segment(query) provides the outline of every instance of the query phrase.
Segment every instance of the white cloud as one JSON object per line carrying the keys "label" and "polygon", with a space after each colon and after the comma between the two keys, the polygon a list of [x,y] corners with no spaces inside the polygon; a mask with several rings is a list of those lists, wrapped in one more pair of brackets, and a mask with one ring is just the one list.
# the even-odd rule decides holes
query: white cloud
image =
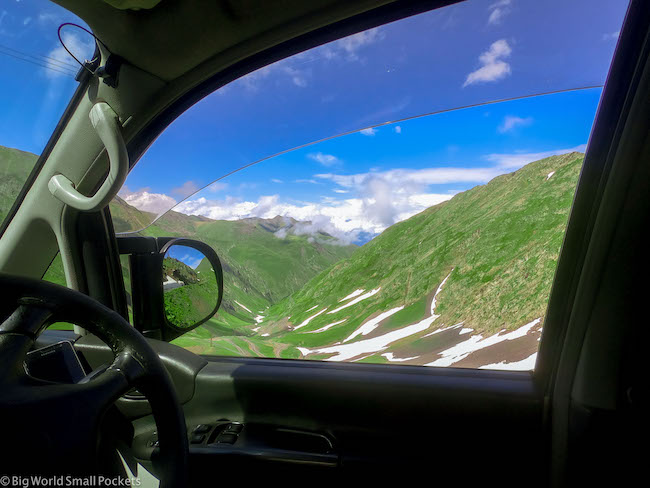
{"label": "white cloud", "polygon": [[603,34],[602,39],[606,41],[611,40],[617,40],[620,34],[620,31],[615,31],[615,32]]}
{"label": "white cloud", "polygon": [[468,74],[463,87],[477,83],[498,81],[510,74],[511,70],[510,65],[501,58],[508,58],[512,51],[508,43],[505,39],[501,39],[494,42],[487,51],[481,54],[479,58],[481,67],[474,71]]}
{"label": "white cloud", "polygon": [[[308,63],[321,60],[328,61],[337,60],[347,62],[352,62],[360,60],[360,50],[384,38],[383,31],[379,28],[374,28],[333,42],[306,52],[300,53],[252,72],[236,81],[231,86],[241,85],[248,91],[258,91],[265,80],[271,78],[288,80],[297,87],[302,88],[307,87],[313,74],[311,68],[304,68]],[[224,93],[223,88],[216,93]]]}
{"label": "white cloud", "polygon": [[157,193],[152,193],[149,188],[143,188],[134,192],[130,191],[128,187],[124,186],[119,192],[119,196],[125,200],[129,204],[143,211],[150,212],[159,215],[165,212],[177,204],[177,201],[168,195]]}
{"label": "white cloud", "polygon": [[49,24],[47,23],[56,24],[61,24],[63,21],[63,19],[58,13],[50,11],[42,11],[38,16],[38,22],[42,24]]}
{"label": "white cloud", "polygon": [[[334,47],[342,50],[345,54],[348,61],[355,61],[359,59],[358,51],[362,48],[383,39],[383,31],[377,27],[347,37],[334,42]],[[334,49],[333,56],[336,56],[336,52]]]}
{"label": "white cloud", "polygon": [[[235,86],[240,84],[247,90],[253,92],[258,91],[263,80],[269,77],[275,69],[277,65],[273,64],[261,68],[246,75],[240,78],[227,87]],[[218,90],[217,93],[224,91],[222,90]]]}
{"label": "white cloud", "polygon": [[270,180],[274,183],[282,184],[283,182],[283,180],[278,179],[274,178]]}
{"label": "white cloud", "polygon": [[[210,200],[203,197],[181,203],[173,210],[188,214],[201,215],[218,220],[235,220],[252,217],[271,218],[278,216],[291,217],[300,222],[293,229],[294,234],[307,234],[314,235],[322,231],[337,238],[343,243],[355,242],[361,233],[377,234],[393,223],[410,217],[437,203],[450,199],[453,195],[424,193],[408,194],[402,191],[390,191],[385,182],[374,180],[369,182],[358,197],[339,200],[331,198],[319,203],[303,202],[298,204],[281,201],[279,195],[262,196],[256,201],[249,201],[228,197],[223,200]],[[286,231],[275,234],[280,238],[286,237]]]}
{"label": "white cloud", "polygon": [[503,12],[500,8],[495,8],[491,13],[488,19],[488,24],[496,24],[500,23],[501,17],[503,16]]}
{"label": "white cloud", "polygon": [[505,133],[513,130],[518,127],[529,126],[533,121],[532,117],[526,117],[524,118],[516,116],[506,116],[502,122],[497,129],[499,133]]}
{"label": "white cloud", "polygon": [[493,153],[485,156],[486,160],[497,164],[498,167],[502,169],[511,170],[519,168],[531,162],[555,155],[567,154],[573,152],[585,152],[586,148],[586,144],[582,144],[575,147],[571,148],[532,153]]}
{"label": "white cloud", "polygon": [[183,257],[179,258],[179,260],[193,269],[194,269],[199,265],[202,260],[202,258],[198,257],[194,257],[186,253]]}
{"label": "white cloud", "polygon": [[488,6],[488,10],[490,13],[488,20],[488,24],[494,25],[502,23],[501,21],[510,11],[511,0],[500,0]]}
{"label": "white cloud", "polygon": [[182,199],[197,192],[200,188],[195,182],[191,181],[187,181],[179,186],[171,189],[171,193],[177,196]]}
{"label": "white cloud", "polygon": [[394,129],[395,133],[400,134],[401,134],[402,130],[401,126],[398,125],[394,127]]}
{"label": "white cloud", "polygon": [[291,66],[282,66],[283,71],[290,77],[293,84],[297,86],[302,88],[306,87],[308,83],[306,78],[308,73],[308,71],[295,68]]}
{"label": "white cloud", "polygon": [[237,80],[234,85],[239,84],[243,85],[246,90],[253,92],[258,91],[264,80],[272,76],[287,79],[294,85],[304,89],[308,84],[308,79],[311,75],[311,69],[304,69],[299,67],[300,63],[296,55],[261,68]]}
{"label": "white cloud", "polygon": [[[68,50],[82,62],[87,59],[91,58],[94,52],[95,46],[94,40],[90,37],[82,38],[76,34],[68,31],[62,31],[62,39]],[[49,59],[45,60],[47,68],[44,68],[45,75],[49,78],[57,78],[63,75],[61,65],[62,63],[69,64],[76,64],[76,62],[68,53],[63,46],[59,45],[53,49],[47,55]]]}
{"label": "white cloud", "polygon": [[336,156],[322,153],[321,151],[317,153],[312,153],[308,154],[308,158],[309,158],[321,164],[322,165],[327,167],[337,165],[341,162]]}
{"label": "white cloud", "polygon": [[228,188],[228,184],[227,183],[219,182],[215,182],[210,185],[207,188],[210,192],[215,193],[219,191],[222,191]]}
{"label": "white cloud", "polygon": [[[343,243],[355,242],[362,234],[376,235],[395,223],[406,219],[432,206],[453,198],[456,190],[440,193],[432,193],[429,185],[456,183],[485,183],[497,176],[514,170],[530,162],[554,155],[585,150],[585,144],[573,148],[531,153],[492,153],[483,157],[491,166],[468,168],[452,168],[397,169],[347,175],[330,173],[313,175],[319,180],[296,180],[311,183],[321,183],[329,181],[339,186],[331,191],[344,196],[339,198],[327,197],[318,202],[284,202],[278,194],[261,196],[255,200],[244,200],[230,196],[220,199],[196,198],[182,202],[173,210],[192,215],[200,215],[217,220],[236,220],[253,217],[266,218],[281,216],[298,220],[292,231],[297,234],[312,235],[318,241],[318,232],[324,232],[337,238]],[[126,187],[122,197],[133,205],[144,210],[157,212],[167,210],[175,201],[166,195],[151,193],[148,187],[132,193]],[[280,231],[275,235],[279,238],[286,237],[287,231]]]}
{"label": "white cloud", "polygon": [[376,129],[372,128],[367,128],[359,131],[362,135],[369,136],[374,136],[376,133]]}
{"label": "white cloud", "polygon": [[360,173],[351,175],[327,174],[320,174],[314,175],[318,178],[330,180],[345,188],[364,188],[374,179],[380,179],[395,187],[399,186],[400,191],[412,193],[429,185],[461,182],[465,183],[470,182],[481,183],[486,182],[499,174],[498,169],[491,167],[465,168],[428,168],[415,170],[411,169],[395,169],[383,172]]}

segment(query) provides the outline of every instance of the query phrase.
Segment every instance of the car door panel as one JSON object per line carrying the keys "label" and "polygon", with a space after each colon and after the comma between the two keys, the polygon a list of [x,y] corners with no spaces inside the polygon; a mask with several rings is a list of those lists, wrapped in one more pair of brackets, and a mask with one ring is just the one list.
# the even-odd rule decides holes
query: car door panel
{"label": "car door panel", "polygon": [[[381,474],[418,473],[429,476],[444,467],[444,477],[456,472],[466,480],[487,477],[514,484],[528,473],[539,473],[528,483],[543,484],[545,451],[542,397],[534,382],[533,373],[325,362],[250,358],[200,357],[171,344],[149,339],[159,353],[172,377],[185,412],[190,440],[197,425],[209,425],[210,429],[201,444],[190,444],[191,475],[197,480],[207,479],[216,466],[226,466],[237,472],[248,472],[253,477],[284,473],[336,478],[359,474],[374,477]],[[134,453],[144,455],[155,437],[156,427],[145,399],[135,392],[117,402],[118,407],[135,425]],[[76,340],[76,350],[91,368],[95,368],[109,361],[110,350],[94,338],[86,336]],[[234,444],[219,442],[219,433],[233,422],[244,424]],[[60,340],[65,332],[44,333],[39,345]]]}

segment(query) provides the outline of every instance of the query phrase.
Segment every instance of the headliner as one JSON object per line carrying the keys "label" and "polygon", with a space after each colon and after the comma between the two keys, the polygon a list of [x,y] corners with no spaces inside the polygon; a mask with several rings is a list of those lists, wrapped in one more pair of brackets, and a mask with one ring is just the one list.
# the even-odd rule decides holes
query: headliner
{"label": "headliner", "polygon": [[121,56],[131,64],[165,81],[176,79],[210,59],[238,45],[255,44],[256,37],[265,36],[268,48],[269,33],[275,44],[354,15],[388,3],[409,3],[390,0],[205,0],[52,0],[83,19],[112,52]]}

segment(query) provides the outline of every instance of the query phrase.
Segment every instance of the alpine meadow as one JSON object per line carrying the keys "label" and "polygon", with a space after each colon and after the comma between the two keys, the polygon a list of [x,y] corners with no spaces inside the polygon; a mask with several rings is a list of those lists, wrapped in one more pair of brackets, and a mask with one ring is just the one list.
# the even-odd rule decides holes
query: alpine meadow
{"label": "alpine meadow", "polygon": [[[109,205],[116,232],[126,229],[141,229],[139,235],[186,237],[203,241],[214,248],[221,260],[224,273],[224,300],[218,313],[202,326],[174,340],[176,344],[200,354],[408,364],[415,365],[529,369],[533,367],[549,294],[584,154],[575,152],[534,161],[514,172],[497,177],[393,225],[362,246],[344,244],[325,232],[309,235],[296,232],[298,221],[287,217],[217,220],[170,211],[143,230],[153,216],[134,207],[118,197]],[[3,195],[17,195],[37,156],[0,146]],[[183,276],[185,285],[166,298],[177,315],[199,313],[195,300],[186,297],[200,272],[177,260],[164,260],[168,276]],[[61,261],[55,258],[44,279],[65,284]],[[127,294],[130,290],[128,264],[123,260]],[[1,219],[9,210],[8,202],[3,202]]]}

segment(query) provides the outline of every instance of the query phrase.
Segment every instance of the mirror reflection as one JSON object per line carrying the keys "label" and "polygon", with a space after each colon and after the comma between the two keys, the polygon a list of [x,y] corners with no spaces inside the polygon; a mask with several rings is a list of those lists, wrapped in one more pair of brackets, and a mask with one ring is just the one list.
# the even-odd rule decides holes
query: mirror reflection
{"label": "mirror reflection", "polygon": [[204,254],[194,248],[182,245],[171,245],[165,254],[163,260],[163,285],[165,314],[167,319],[173,326],[181,328],[189,328],[213,314],[217,303],[219,294],[216,276],[212,264]]}

